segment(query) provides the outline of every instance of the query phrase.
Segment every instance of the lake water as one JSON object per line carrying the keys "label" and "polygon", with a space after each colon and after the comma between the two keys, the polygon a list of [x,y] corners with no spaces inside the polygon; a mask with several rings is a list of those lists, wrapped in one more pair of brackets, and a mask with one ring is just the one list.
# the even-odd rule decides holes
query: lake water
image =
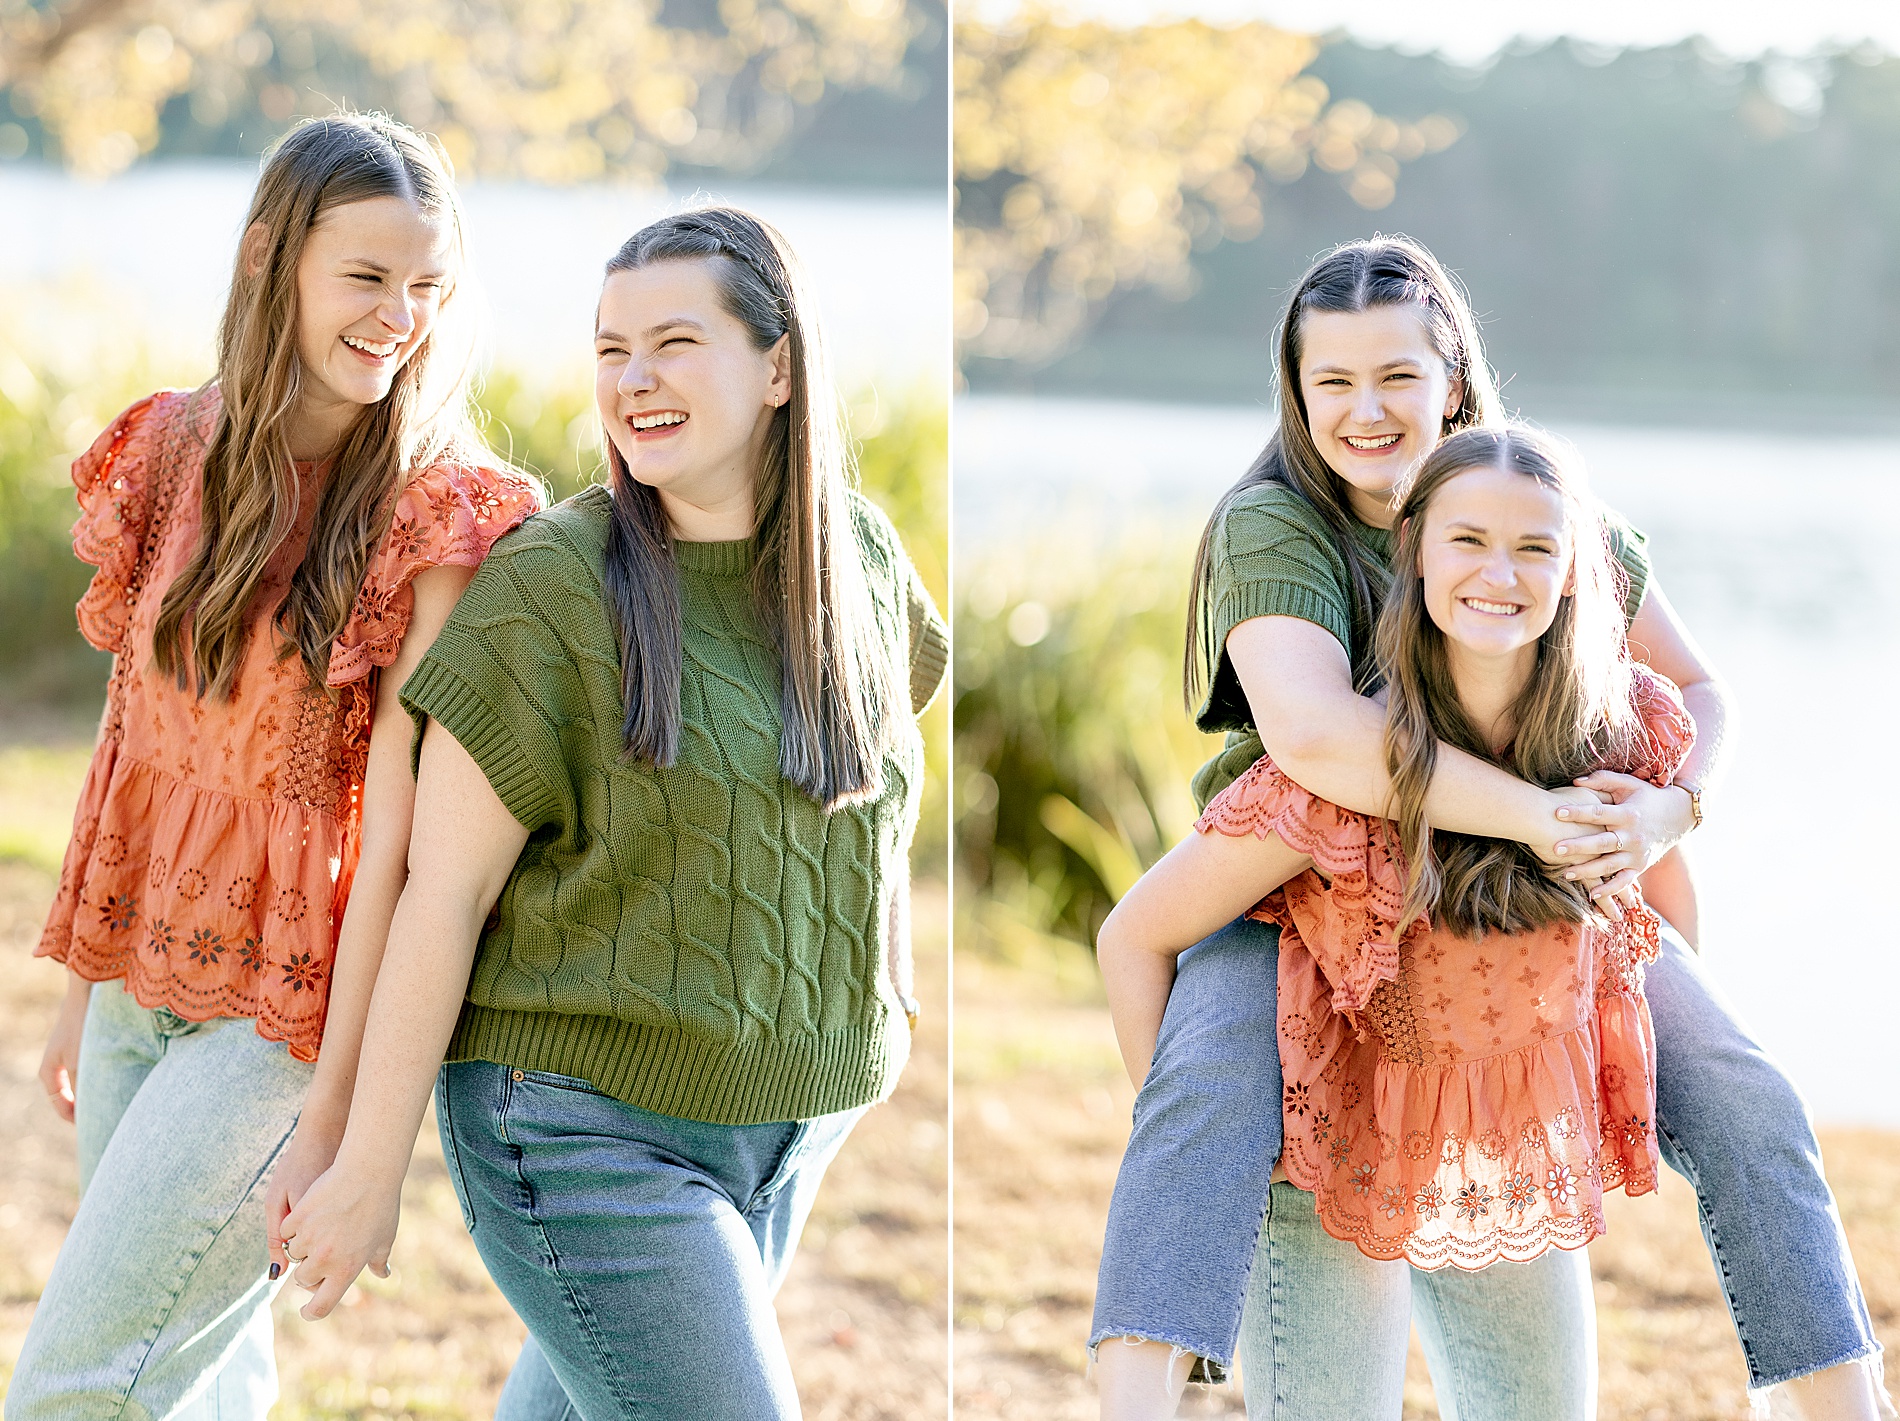
{"label": "lake water", "polygon": [[[1690,846],[1701,889],[1705,955],[1722,986],[1771,1052],[1791,1071],[1823,1122],[1900,1125],[1900,1031],[1900,919],[1892,909],[1897,875],[1885,809],[1900,800],[1893,736],[1900,690],[1900,441],[1556,424],[1586,457],[1598,493],[1650,535],[1657,580],[1733,692],[1741,714],[1733,768]],[[1258,452],[1273,423],[1267,410],[970,396],[958,399],[953,428],[957,543],[963,568],[999,550],[1031,547],[1057,526],[1066,542],[1109,539],[1140,528],[1185,546],[1218,496]]]}
{"label": "lake water", "polygon": [[[0,314],[31,351],[61,347],[84,354],[100,342],[144,344],[158,359],[207,368],[238,237],[256,177],[255,165],[239,162],[184,162],[145,165],[104,183],[83,183],[49,167],[0,164]],[[828,331],[834,366],[849,391],[871,386],[888,396],[943,389],[950,368],[948,197],[931,192],[840,190],[734,184],[705,194],[752,209],[782,229],[810,271]],[[633,230],[679,205],[692,193],[601,185],[558,188],[474,182],[463,192],[474,268],[492,311],[495,363],[539,380],[586,378],[591,366],[592,317],[604,262]]]}

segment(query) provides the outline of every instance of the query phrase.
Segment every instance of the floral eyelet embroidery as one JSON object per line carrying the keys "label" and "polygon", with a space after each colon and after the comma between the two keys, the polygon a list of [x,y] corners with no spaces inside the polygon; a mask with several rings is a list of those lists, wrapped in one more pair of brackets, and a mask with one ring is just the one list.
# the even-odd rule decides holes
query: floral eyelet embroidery
{"label": "floral eyelet embroidery", "polygon": [[107,927],[114,932],[130,929],[138,921],[139,911],[137,903],[130,895],[109,895],[99,909]]}

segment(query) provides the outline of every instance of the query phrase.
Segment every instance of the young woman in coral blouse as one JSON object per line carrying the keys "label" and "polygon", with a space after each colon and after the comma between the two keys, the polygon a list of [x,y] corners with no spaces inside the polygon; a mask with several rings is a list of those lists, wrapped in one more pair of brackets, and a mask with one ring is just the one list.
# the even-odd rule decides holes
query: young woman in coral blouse
{"label": "young woman in coral blouse", "polygon": [[[1657,1182],[1652,1033],[1641,978],[1659,949],[1659,919],[1638,894],[1603,917],[1580,884],[1551,878],[1528,848],[1508,841],[1430,831],[1423,803],[1441,742],[1541,781],[1565,782],[1605,768],[1666,785],[1693,743],[1693,725],[1669,681],[1624,659],[1623,594],[1602,526],[1581,479],[1552,442],[1523,427],[1452,434],[1424,461],[1398,511],[1393,583],[1375,633],[1395,819],[1359,815],[1306,793],[1265,755],[1212,800],[1192,835],[1145,875],[1105,922],[1098,944],[1131,1061],[1152,1045],[1180,953],[1240,913],[1277,925],[1285,1148],[1264,1288],[1288,1316],[1305,1315],[1310,1338],[1291,1343],[1266,1326],[1242,1344],[1251,1415],[1307,1415],[1315,1398],[1293,1394],[1314,1352],[1351,1340],[1357,1385],[1328,1397],[1342,1412],[1375,1417],[1399,1410],[1410,1309],[1399,1262],[1474,1270],[1580,1248],[1602,1230],[1605,1191],[1650,1192]],[[1577,1363],[1551,1369],[1571,1394],[1544,1397],[1537,1415],[1588,1415],[1590,1367]],[[1364,1273],[1339,1254],[1351,1247],[1384,1264],[1383,1286],[1327,1288],[1327,1261]],[[1550,1261],[1587,1291],[1587,1270],[1579,1253]]]}
{"label": "young woman in coral blouse", "polygon": [[342,1131],[368,999],[405,868],[412,799],[407,720],[395,697],[493,541],[538,506],[539,489],[491,456],[468,421],[468,348],[447,335],[462,258],[461,220],[445,163],[417,133],[384,118],[342,115],[301,125],[268,157],[250,208],[220,329],[216,378],[198,390],[158,392],[125,411],[73,467],[81,508],[74,548],[99,569],[78,610],[83,634],[115,656],[103,723],[40,954],[65,963],[69,989],[40,1070],[53,1107],[76,1124],[82,1198],[8,1385],[8,1418],[264,1417],[276,1393],[268,1302],[279,1284],[265,1244],[271,1192],[277,1216],[329,1162]]}

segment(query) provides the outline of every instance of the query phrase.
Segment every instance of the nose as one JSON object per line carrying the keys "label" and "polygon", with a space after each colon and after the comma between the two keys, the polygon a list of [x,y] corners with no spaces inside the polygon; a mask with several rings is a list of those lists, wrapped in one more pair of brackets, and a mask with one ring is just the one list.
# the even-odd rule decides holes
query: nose
{"label": "nose", "polygon": [[1482,579],[1490,586],[1502,589],[1511,587],[1515,582],[1515,568],[1510,549],[1501,545],[1490,550],[1484,560],[1481,570]]}
{"label": "nose", "polygon": [[386,288],[384,298],[377,310],[378,318],[388,332],[399,340],[407,340],[416,327],[418,320],[417,301],[408,291]]}
{"label": "nose", "polygon": [[1355,393],[1352,410],[1354,421],[1363,426],[1372,426],[1382,422],[1384,415],[1382,394],[1375,383],[1360,387]]}
{"label": "nose", "polygon": [[621,396],[639,396],[648,393],[655,387],[656,381],[650,365],[637,353],[630,356],[624,365],[616,387]]}

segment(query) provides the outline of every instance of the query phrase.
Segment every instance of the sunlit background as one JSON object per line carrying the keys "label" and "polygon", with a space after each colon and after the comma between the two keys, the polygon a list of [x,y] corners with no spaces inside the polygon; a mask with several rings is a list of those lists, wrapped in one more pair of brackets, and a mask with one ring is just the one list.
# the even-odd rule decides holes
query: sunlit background
{"label": "sunlit background", "polygon": [[[1900,653],[1900,10],[1877,4],[1405,3],[1400,0],[1081,0],[1047,9],[990,0],[957,12],[955,83],[957,397],[953,429],[958,580],[957,821],[959,997],[959,1385],[971,1416],[1090,1416],[1080,1345],[1127,1100],[1086,945],[1116,896],[1193,822],[1187,779],[1214,744],[1191,730],[1180,697],[1183,609],[1194,546],[1208,512],[1272,432],[1271,331],[1308,261],[1334,243],[1383,231],[1420,237],[1467,283],[1510,408],[1574,440],[1604,497],[1649,534],[1658,579],[1740,704],[1740,748],[1691,850],[1701,883],[1704,952],[1718,981],[1829,1126],[1885,1129],[1829,1139],[1829,1161],[1882,1328],[1900,1329],[1900,1220],[1890,1208],[1900,1117],[1890,1004],[1900,997],[1900,928],[1887,905],[1894,871],[1884,808],[1899,788],[1892,733]],[[1632,1202],[1595,1255],[1607,1417],[1743,1415],[1740,1362],[1680,1180],[1669,1178],[1663,1204]],[[1016,1146],[1027,1119],[1064,1121],[1058,1140]],[[1431,1416],[1431,1392],[1415,1364],[1406,1416]]]}
{"label": "sunlit background", "polygon": [[[701,196],[741,203],[780,226],[811,271],[867,489],[891,513],[931,591],[947,607],[947,383],[950,376],[947,15],[940,0],[482,0],[0,0],[0,943],[9,955],[1,999],[0,1123],[17,1146],[0,1175],[0,1388],[73,1206],[70,1132],[55,1122],[33,1077],[61,974],[26,960],[53,889],[104,686],[105,661],[76,635],[72,607],[90,572],[70,556],[71,460],[123,406],[156,387],[195,385],[211,374],[214,332],[261,152],[299,117],[350,108],[384,110],[438,137],[456,165],[477,286],[491,317],[482,401],[492,442],[566,494],[596,475],[599,451],[591,403],[591,321],[604,261],[643,222]],[[781,1305],[797,1374],[813,1414],[879,1415],[883,1397],[911,1397],[906,1415],[943,1415],[946,1162],[944,1115],[947,705],[926,720],[932,778],[916,848],[916,932],[926,1018],[900,1095],[858,1130],[830,1179]],[[409,1183],[396,1280],[362,1286],[332,1325],[301,1325],[288,1296],[280,1309],[280,1419],[488,1416],[521,1334],[469,1248],[428,1131]]]}

